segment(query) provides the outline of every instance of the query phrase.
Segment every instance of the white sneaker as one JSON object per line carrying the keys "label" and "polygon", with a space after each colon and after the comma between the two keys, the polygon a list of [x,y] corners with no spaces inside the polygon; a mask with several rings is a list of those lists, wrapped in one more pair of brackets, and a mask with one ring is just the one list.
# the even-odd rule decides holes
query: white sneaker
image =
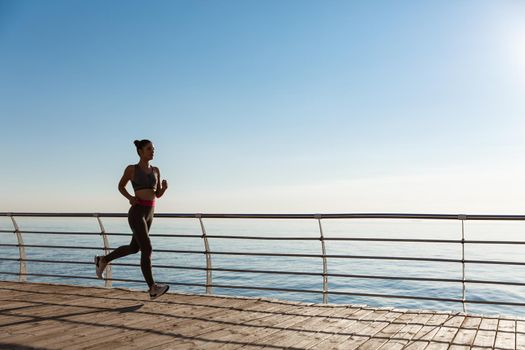
{"label": "white sneaker", "polygon": [[158,297],[164,294],[168,291],[169,287],[169,285],[163,284],[155,284],[150,288],[149,292],[150,300],[156,299]]}
{"label": "white sneaker", "polygon": [[94,260],[96,267],[96,274],[99,279],[102,279],[103,277],[103,273],[107,265],[107,263],[103,262],[101,256],[96,256],[95,255]]}

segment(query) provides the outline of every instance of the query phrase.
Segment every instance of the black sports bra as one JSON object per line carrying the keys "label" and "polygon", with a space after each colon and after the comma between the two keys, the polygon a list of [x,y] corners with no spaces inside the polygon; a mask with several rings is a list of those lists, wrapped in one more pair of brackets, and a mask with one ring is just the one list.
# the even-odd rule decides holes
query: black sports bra
{"label": "black sports bra", "polygon": [[135,191],[143,189],[152,189],[154,190],[157,186],[158,180],[158,176],[156,172],[152,166],[152,173],[145,173],[139,165],[135,163],[134,168],[134,176],[131,181],[133,188]]}

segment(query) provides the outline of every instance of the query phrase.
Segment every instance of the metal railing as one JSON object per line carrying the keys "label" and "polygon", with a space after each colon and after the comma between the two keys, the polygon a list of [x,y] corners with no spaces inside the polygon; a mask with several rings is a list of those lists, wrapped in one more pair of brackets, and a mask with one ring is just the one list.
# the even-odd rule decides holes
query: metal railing
{"label": "metal railing", "polygon": [[[244,289],[323,294],[323,303],[328,303],[328,295],[343,295],[374,298],[390,298],[423,300],[443,302],[461,303],[465,312],[467,304],[491,304],[524,307],[525,303],[516,302],[466,299],[466,284],[474,284],[516,286],[525,286],[525,283],[472,279],[466,279],[465,266],[469,264],[490,264],[516,266],[525,266],[525,262],[465,259],[465,244],[525,245],[524,241],[465,240],[465,221],[525,221],[525,216],[517,215],[473,215],[431,214],[200,214],[182,214],[156,213],[155,218],[192,218],[197,219],[202,232],[200,236],[185,234],[175,234],[149,235],[154,236],[184,238],[199,237],[203,240],[204,250],[185,250],[155,249],[156,252],[199,254],[205,254],[206,267],[200,267],[165,265],[153,265],[153,267],[173,269],[204,270],[206,274],[206,280],[204,284],[195,283],[169,282],[176,285],[205,287],[206,293],[211,294],[214,288]],[[110,233],[105,231],[101,218],[122,218],[128,215],[124,213],[56,213],[0,212],[0,217],[10,217],[14,230],[0,230],[0,233],[15,233],[18,244],[0,244],[5,247],[18,247],[19,259],[0,257],[0,261],[19,261],[19,272],[0,271],[0,274],[17,275],[20,281],[26,281],[28,276],[32,276],[89,279],[97,279],[93,277],[31,273],[27,272],[27,263],[54,263],[93,264],[91,262],[38,259],[27,259],[25,248],[100,249],[102,247],[24,244],[22,235],[26,233],[53,234],[100,235],[106,255],[110,250],[107,236],[130,235],[122,233]],[[461,223],[460,239],[429,239],[358,237],[326,237],[323,233],[322,221],[332,219],[383,219],[456,220]],[[413,261],[444,263],[456,263],[461,265],[461,278],[441,278],[328,273],[328,258]],[[228,235],[208,235],[202,219],[219,219],[309,219],[317,221],[319,228],[319,237],[299,237]],[[441,298],[429,296],[399,295],[375,293],[365,293],[328,290],[328,277],[337,277],[386,280],[461,283],[461,298]],[[383,242],[410,243],[449,243],[461,245],[461,257],[457,259],[421,257],[326,254],[325,241]],[[323,273],[290,271],[216,268],[212,267],[212,255],[272,256],[302,258],[318,258],[322,260]],[[321,290],[221,284],[214,284],[212,279],[213,271],[228,272],[317,276],[322,277],[323,286]],[[219,239],[272,240],[319,240],[321,244],[321,254],[255,252],[223,251],[211,251],[209,244],[210,238]],[[67,217],[82,218],[93,217],[97,219],[101,232],[53,232],[49,231],[21,230],[15,217]],[[112,278],[111,265],[128,266],[140,266],[136,264],[112,263],[106,267],[105,287],[111,287],[112,281],[143,282],[143,280]]]}

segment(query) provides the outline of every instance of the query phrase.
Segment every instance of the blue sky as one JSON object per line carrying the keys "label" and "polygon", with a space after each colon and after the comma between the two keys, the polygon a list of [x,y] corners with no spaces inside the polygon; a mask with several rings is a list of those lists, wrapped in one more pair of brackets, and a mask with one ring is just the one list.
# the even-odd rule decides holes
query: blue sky
{"label": "blue sky", "polygon": [[159,166],[170,187],[158,203],[157,212],[415,212],[523,213],[525,167],[522,160],[525,149],[525,2],[516,1],[57,1],[0,1],[0,109],[3,163],[0,169],[0,196],[10,200],[0,202],[0,211],[126,211],[129,203],[116,189],[125,165],[138,162],[132,140],[146,138],[153,141],[158,152],[152,164]]}

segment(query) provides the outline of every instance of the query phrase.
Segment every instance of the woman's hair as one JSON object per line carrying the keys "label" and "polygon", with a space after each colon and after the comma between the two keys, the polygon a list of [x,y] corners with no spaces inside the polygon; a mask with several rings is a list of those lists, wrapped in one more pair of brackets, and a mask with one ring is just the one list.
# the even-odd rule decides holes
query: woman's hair
{"label": "woman's hair", "polygon": [[144,140],[135,140],[134,143],[137,149],[137,153],[140,156],[139,150],[141,149],[148,144],[152,142],[151,141],[146,139],[142,139]]}

